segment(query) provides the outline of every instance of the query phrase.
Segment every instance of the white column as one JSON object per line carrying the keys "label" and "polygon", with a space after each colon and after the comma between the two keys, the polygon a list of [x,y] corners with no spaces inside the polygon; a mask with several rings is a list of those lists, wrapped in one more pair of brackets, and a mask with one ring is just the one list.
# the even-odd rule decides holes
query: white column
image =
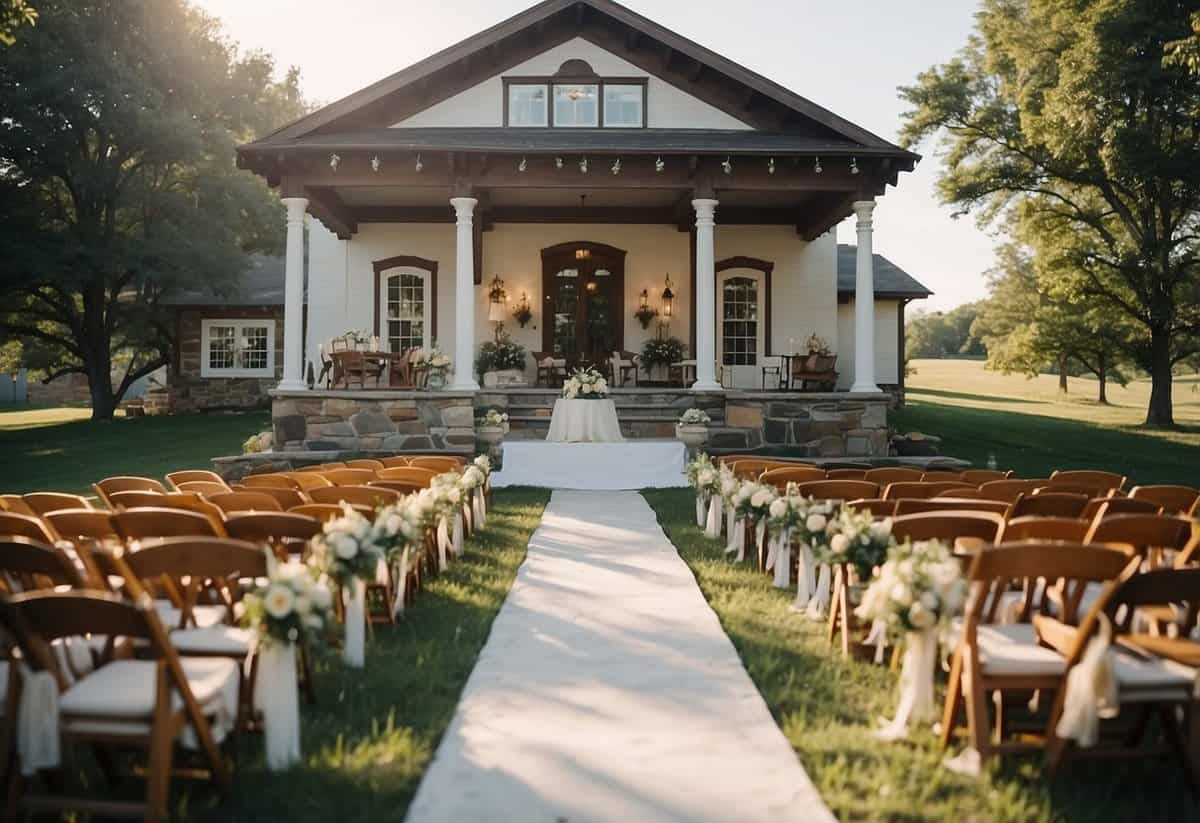
{"label": "white column", "polygon": [[855,374],[851,392],[879,392],[875,381],[875,326],[873,260],[873,224],[872,217],[875,204],[873,200],[854,201],[853,206],[857,219],[856,287],[855,292]]}
{"label": "white column", "polygon": [[474,377],[473,368],[475,310],[474,301],[474,272],[473,211],[478,199],[470,197],[454,197],[450,201],[456,212],[456,271],[455,294],[455,355],[454,376],[450,388],[456,390],[476,390],[480,388]]}
{"label": "white column", "polygon": [[719,391],[723,387],[715,380],[715,287],[714,214],[718,201],[714,199],[696,199],[691,201],[696,213],[696,292],[693,297],[696,307],[696,381],[691,388],[695,391]]}
{"label": "white column", "polygon": [[302,337],[302,328],[304,265],[304,223],[308,199],[301,197],[281,198],[287,210],[285,275],[283,366],[282,380],[277,387],[282,390],[303,390],[307,388],[303,373],[304,355]]}

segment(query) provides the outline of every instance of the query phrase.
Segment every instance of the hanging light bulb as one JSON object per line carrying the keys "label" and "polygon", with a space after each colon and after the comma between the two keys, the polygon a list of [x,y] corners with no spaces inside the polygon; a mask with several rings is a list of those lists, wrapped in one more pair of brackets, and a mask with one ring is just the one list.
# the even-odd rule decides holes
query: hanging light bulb
{"label": "hanging light bulb", "polygon": [[377,155],[372,157],[371,162],[371,167],[373,172],[378,173],[381,167],[381,161]]}
{"label": "hanging light bulb", "polygon": [[816,156],[815,160],[814,171],[817,174],[821,174],[823,171],[820,160],[819,156]]}
{"label": "hanging light bulb", "polygon": [[330,156],[329,166],[330,165],[331,170],[336,171],[341,160],[340,156],[334,152]]}
{"label": "hanging light bulb", "polygon": [[852,157],[850,167],[850,172],[853,176],[859,174],[859,169],[857,165],[856,158]]}
{"label": "hanging light bulb", "polygon": [[655,172],[659,173],[663,172],[665,168],[665,163],[660,155],[655,162]]}
{"label": "hanging light bulb", "polygon": [[611,168],[612,175],[618,175],[621,170],[621,161],[619,157],[618,157],[613,164]]}
{"label": "hanging light bulb", "polygon": [[768,174],[774,175],[776,171],[776,164],[775,160],[772,156],[771,158],[769,158],[767,166]]}
{"label": "hanging light bulb", "polygon": [[420,153],[416,158],[415,164],[414,168],[417,173],[421,173],[423,169],[423,165]]}
{"label": "hanging light bulb", "polygon": [[561,170],[564,166],[564,161],[562,157],[555,157],[555,168]]}
{"label": "hanging light bulb", "polygon": [[583,156],[579,162],[579,168],[581,173],[586,174],[588,173],[588,161],[586,156]]}
{"label": "hanging light bulb", "polygon": [[517,168],[518,172],[523,173],[528,169],[528,163],[526,157],[523,156],[518,164]]}
{"label": "hanging light bulb", "polygon": [[732,164],[731,159],[728,155],[721,165],[723,170],[726,175],[732,175]]}

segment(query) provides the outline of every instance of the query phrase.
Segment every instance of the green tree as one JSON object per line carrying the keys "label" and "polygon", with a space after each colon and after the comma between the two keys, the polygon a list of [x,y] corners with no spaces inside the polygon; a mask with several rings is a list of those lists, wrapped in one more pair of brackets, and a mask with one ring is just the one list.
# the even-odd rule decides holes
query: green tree
{"label": "green tree", "polygon": [[22,26],[35,24],[38,17],[36,9],[25,0],[0,0],[0,45],[11,46],[16,40],[16,32]]}
{"label": "green tree", "polygon": [[979,341],[971,337],[971,329],[975,320],[978,304],[969,302],[946,312],[934,312],[916,311],[906,323],[906,355],[915,358],[927,358],[980,357],[986,353]]}
{"label": "green tree", "polygon": [[946,150],[939,186],[942,198],[965,211],[977,210],[982,223],[1004,219],[1013,207],[1041,233],[1062,238],[1058,254],[1078,275],[1080,290],[1139,327],[1145,339],[1137,358],[1153,379],[1146,423],[1173,425],[1172,366],[1196,351],[1200,319],[1198,216],[1200,202],[1200,77],[1187,70],[1186,61],[1164,60],[1167,44],[1189,37],[1196,0],[983,0],[975,33],[957,59],[923,73],[900,93],[911,106],[901,138],[907,146],[941,134]]}
{"label": "green tree", "polygon": [[94,418],[109,418],[132,382],[169,361],[173,326],[159,300],[175,291],[201,282],[218,289],[233,282],[243,270],[249,251],[276,251],[282,246],[282,207],[259,179],[234,167],[234,145],[303,112],[296,71],[275,82],[273,60],[260,52],[242,56],[221,37],[216,21],[180,0],[43,0],[37,25],[0,53],[0,97],[6,104],[0,127],[0,286],[7,298],[0,312],[0,332],[44,343],[55,353],[49,376],[75,372],[88,375]]}

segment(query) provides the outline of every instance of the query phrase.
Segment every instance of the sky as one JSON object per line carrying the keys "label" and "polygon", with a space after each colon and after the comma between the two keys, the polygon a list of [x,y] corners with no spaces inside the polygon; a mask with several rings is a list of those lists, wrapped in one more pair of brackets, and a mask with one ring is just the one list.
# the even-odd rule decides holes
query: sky
{"label": "sky", "polygon": [[[899,3],[894,0],[739,0],[734,4],[704,0],[623,0],[624,5],[892,141],[896,138],[905,106],[896,87],[912,83],[920,71],[950,59],[965,43],[974,23],[977,0],[925,0],[920,3]],[[527,8],[536,0],[441,0],[435,3],[389,0],[192,0],[223,21],[226,34],[244,49],[261,49],[273,55],[281,72],[290,65],[300,67],[302,93],[315,102],[332,102]],[[875,213],[874,248],[936,292],[919,307],[941,311],[986,295],[984,272],[992,265],[994,238],[977,226],[972,215],[954,218],[950,207],[939,204],[935,187],[941,164],[934,143],[917,147],[924,160],[881,198]],[[852,219],[838,227],[839,242],[855,242]]]}

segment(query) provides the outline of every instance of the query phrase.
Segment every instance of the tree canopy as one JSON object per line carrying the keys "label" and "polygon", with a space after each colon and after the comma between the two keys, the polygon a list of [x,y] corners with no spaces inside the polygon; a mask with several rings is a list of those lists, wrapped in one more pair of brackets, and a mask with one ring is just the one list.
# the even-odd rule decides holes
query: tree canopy
{"label": "tree canopy", "polygon": [[0,315],[0,331],[39,342],[55,353],[51,375],[76,372],[88,375],[95,417],[108,418],[132,382],[169,361],[173,329],[161,299],[200,282],[218,289],[233,282],[244,269],[249,251],[276,251],[282,246],[282,206],[259,179],[234,167],[234,146],[304,111],[295,69],[277,81],[272,58],[259,52],[243,55],[221,36],[217,22],[181,0],[40,0],[37,26],[25,29],[14,45],[0,50],[0,98],[6,102],[0,128],[0,286],[8,297]]}
{"label": "tree canopy", "polygon": [[16,42],[17,30],[24,26],[36,24],[38,15],[36,9],[25,0],[0,0],[0,45],[9,46]]}
{"label": "tree canopy", "polygon": [[1200,205],[1200,77],[1189,70],[1186,59],[1175,58],[1176,44],[1192,36],[1192,15],[1200,9],[1200,0],[982,0],[975,33],[957,58],[926,71],[900,93],[911,104],[901,141],[910,146],[937,135],[944,140],[944,167],[938,184],[942,198],[988,223],[1018,215],[1034,234],[1053,239],[1051,268],[1072,273],[1063,282],[1083,299],[1100,301],[1103,322],[1129,322],[1135,331],[1134,357],[1153,377],[1146,423],[1173,424],[1172,366],[1196,353],[1200,319],[1200,237],[1197,218]]}
{"label": "tree canopy", "polygon": [[977,315],[979,303],[967,303],[945,312],[914,311],[905,324],[905,354],[911,358],[983,357],[987,352],[980,341],[972,336],[971,331]]}

